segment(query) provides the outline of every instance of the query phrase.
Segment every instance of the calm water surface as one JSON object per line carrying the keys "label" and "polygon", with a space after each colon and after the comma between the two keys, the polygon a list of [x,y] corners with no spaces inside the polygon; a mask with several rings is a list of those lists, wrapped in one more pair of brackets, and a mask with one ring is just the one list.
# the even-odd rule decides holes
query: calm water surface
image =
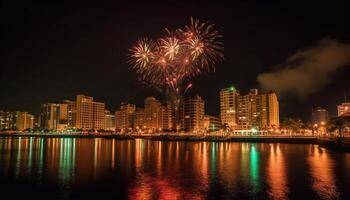
{"label": "calm water surface", "polygon": [[0,185],[1,197],[8,197],[12,199],[111,199],[350,199],[350,154],[331,151],[315,145],[251,143],[205,142],[171,142],[151,141],[139,139],[131,140],[96,139],[21,137],[23,138],[0,138]]}

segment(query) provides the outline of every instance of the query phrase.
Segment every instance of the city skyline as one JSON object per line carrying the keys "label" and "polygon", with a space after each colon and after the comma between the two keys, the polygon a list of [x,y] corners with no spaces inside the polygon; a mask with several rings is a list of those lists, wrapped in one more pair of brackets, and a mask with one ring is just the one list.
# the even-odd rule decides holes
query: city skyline
{"label": "city skyline", "polygon": [[[208,3],[202,2],[200,7],[193,1],[185,5],[176,2],[170,7],[165,4],[149,5],[140,3],[110,4],[101,4],[99,8],[89,4],[61,4],[55,5],[27,3],[19,5],[6,2],[3,7],[4,31],[2,54],[1,90],[5,95],[0,102],[1,110],[26,110],[32,113],[38,113],[40,108],[34,106],[46,102],[50,102],[63,97],[71,99],[80,93],[90,95],[106,103],[107,107],[113,109],[124,101],[141,105],[145,96],[154,96],[158,99],[164,99],[163,95],[137,82],[134,74],[128,70],[127,55],[128,49],[142,36],[156,37],[162,35],[165,30],[161,27],[179,28],[192,17],[202,21],[214,23],[217,30],[223,35],[225,60],[216,66],[216,72],[208,75],[194,78],[192,88],[187,92],[191,95],[199,94],[206,100],[209,113],[218,115],[220,111],[217,93],[220,89],[233,85],[244,93],[251,88],[264,88],[259,81],[270,76],[261,76],[273,72],[277,68],[286,66],[292,55],[296,56],[298,52],[313,52],[320,53],[319,49],[332,47],[337,52],[347,52],[350,39],[345,24],[346,12],[340,12],[346,7],[336,3],[319,4],[311,17],[309,12],[315,4],[305,2],[302,7],[295,3],[266,4],[232,3],[230,7],[220,3]],[[349,64],[344,63],[345,67],[340,67],[326,75],[326,81],[320,87],[317,83],[314,91],[301,98],[291,90],[287,92],[290,96],[281,95],[276,91],[280,97],[281,118],[290,117],[299,117],[305,120],[310,118],[312,108],[319,106],[325,107],[332,115],[337,115],[334,107],[343,101],[344,92],[349,92],[349,81],[346,75],[350,73]],[[297,9],[299,15],[291,15]],[[184,12],[181,16],[176,15],[179,11]]]}

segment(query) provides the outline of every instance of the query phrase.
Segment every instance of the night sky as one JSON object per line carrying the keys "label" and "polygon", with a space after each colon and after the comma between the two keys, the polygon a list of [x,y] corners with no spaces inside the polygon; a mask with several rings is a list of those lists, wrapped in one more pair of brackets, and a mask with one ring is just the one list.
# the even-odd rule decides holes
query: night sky
{"label": "night sky", "polygon": [[[93,97],[98,101],[105,102],[108,109],[114,112],[122,101],[134,103],[141,107],[146,96],[155,96],[162,99],[164,98],[160,93],[137,82],[134,73],[128,69],[127,58],[128,50],[142,37],[156,38],[165,34],[164,28],[180,28],[190,22],[190,17],[215,24],[217,29],[223,36],[225,60],[216,66],[216,72],[193,79],[193,87],[189,92],[190,96],[199,93],[206,101],[206,110],[208,114],[219,114],[219,89],[233,85],[244,95],[253,87],[261,88],[256,76],[262,73],[270,72],[298,51],[316,46],[320,40],[327,38],[335,40],[343,44],[350,44],[349,18],[349,8],[344,1],[328,1],[324,3],[317,1],[300,4],[295,1],[288,3],[284,1],[261,1],[246,3],[226,3],[196,1],[157,3],[127,3],[103,4],[73,3],[69,1],[47,1],[46,5],[25,1],[5,1],[1,3],[1,35],[0,110],[21,110],[37,114],[40,109],[40,104],[50,102],[59,102],[65,99],[75,99],[75,94],[85,94]],[[280,97],[280,109],[281,117],[300,117],[309,121],[312,107],[323,106],[332,114],[336,114],[336,105],[344,101],[344,92],[350,88],[350,67],[349,63],[330,74],[327,84],[301,98],[293,94]]]}

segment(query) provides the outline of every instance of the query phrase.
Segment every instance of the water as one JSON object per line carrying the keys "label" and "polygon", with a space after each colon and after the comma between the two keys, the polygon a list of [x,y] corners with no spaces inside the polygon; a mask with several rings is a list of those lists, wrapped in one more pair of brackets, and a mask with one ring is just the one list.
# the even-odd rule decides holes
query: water
{"label": "water", "polygon": [[168,142],[141,140],[129,140],[69,138],[44,138],[23,137],[19,138],[0,138],[0,199],[20,199],[117,199],[350,199],[350,154],[331,151],[315,145],[257,143],[203,142]]}

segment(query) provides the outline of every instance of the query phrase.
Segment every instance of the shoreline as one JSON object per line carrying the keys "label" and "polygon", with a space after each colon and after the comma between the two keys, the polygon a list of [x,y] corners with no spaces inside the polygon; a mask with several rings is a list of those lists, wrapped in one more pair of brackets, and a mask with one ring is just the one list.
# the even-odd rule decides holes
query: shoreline
{"label": "shoreline", "polygon": [[11,137],[15,138],[20,137],[31,137],[54,138],[101,138],[110,139],[125,140],[142,139],[156,141],[177,141],[200,142],[237,142],[260,143],[279,143],[302,144],[317,144],[325,148],[337,150],[350,152],[350,138],[344,139],[342,143],[338,143],[334,138],[323,138],[311,136],[215,136],[193,135],[173,135],[169,134],[159,135],[133,135],[111,134],[107,135],[99,134],[37,134],[0,134],[0,138],[7,137]]}

